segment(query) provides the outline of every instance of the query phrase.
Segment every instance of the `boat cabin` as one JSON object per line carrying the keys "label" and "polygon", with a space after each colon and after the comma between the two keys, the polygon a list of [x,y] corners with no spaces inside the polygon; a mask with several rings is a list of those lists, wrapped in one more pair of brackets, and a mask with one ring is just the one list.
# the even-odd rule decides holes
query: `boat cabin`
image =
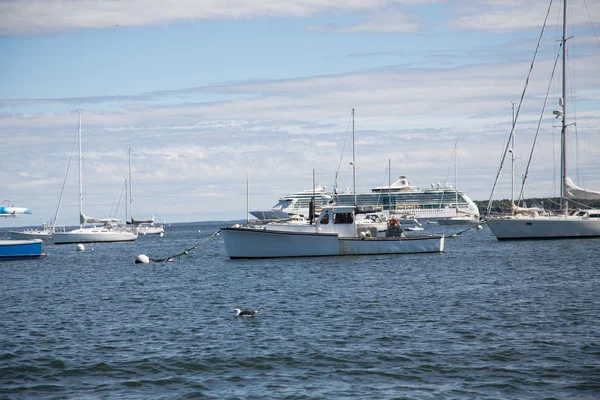
{"label": "boat cabin", "polygon": [[344,206],[328,206],[323,208],[316,223],[317,231],[321,233],[337,233],[341,237],[356,237],[356,215],[354,207]]}

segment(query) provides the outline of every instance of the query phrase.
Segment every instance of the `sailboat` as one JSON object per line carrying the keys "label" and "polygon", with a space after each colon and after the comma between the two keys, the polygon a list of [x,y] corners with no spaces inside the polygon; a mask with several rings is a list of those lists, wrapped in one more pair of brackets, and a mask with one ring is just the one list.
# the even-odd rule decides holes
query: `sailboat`
{"label": "sailboat", "polygon": [[447,218],[441,218],[437,220],[439,225],[455,225],[470,224],[479,223],[478,215],[464,211],[459,208],[458,195],[458,185],[457,162],[457,143],[455,143],[454,154],[454,159],[455,189],[455,206],[454,204],[455,215],[451,217]]}
{"label": "sailboat", "polygon": [[[567,0],[563,1],[562,56],[562,98],[559,104],[562,108],[553,112],[556,118],[561,118],[561,215],[547,215],[540,209],[519,207],[511,203],[511,215],[507,217],[491,218],[487,223],[498,240],[550,239],[569,238],[581,238],[600,237],[600,209],[583,209],[569,210],[569,199],[581,199],[585,200],[600,199],[600,192],[584,189],[576,186],[568,176],[566,159],[567,149],[567,88],[566,69],[567,47]],[[492,203],[491,198],[488,208],[488,214]],[[514,131],[514,122],[511,135]]]}
{"label": "sailboat", "polygon": [[[81,115],[79,112],[78,142],[79,144],[79,195],[80,217],[80,228],[71,231],[59,232],[54,232],[53,237],[53,243],[58,244],[116,242],[133,241],[137,239],[138,235],[137,231],[124,228],[118,224],[122,221],[116,218],[97,218],[88,216],[83,213],[83,188],[82,165]],[[92,224],[102,224],[100,227]],[[84,225],[92,225],[87,227]]]}
{"label": "sailboat", "polygon": [[129,204],[131,220],[126,222],[127,225],[131,225],[135,227],[140,235],[158,234],[162,237],[165,231],[164,227],[164,223],[160,223],[156,224],[155,221],[156,213],[153,214],[151,220],[136,220],[133,215],[133,190],[131,168],[131,148],[128,152],[129,164]]}

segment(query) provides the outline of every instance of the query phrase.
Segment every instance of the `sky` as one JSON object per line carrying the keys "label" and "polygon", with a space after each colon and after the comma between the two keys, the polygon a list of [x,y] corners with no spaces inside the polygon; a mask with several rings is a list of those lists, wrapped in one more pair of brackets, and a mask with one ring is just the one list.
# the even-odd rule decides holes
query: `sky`
{"label": "sky", "polygon": [[[445,181],[465,191],[473,200],[489,200],[511,126],[514,103],[518,107],[550,0],[350,0],[342,2],[327,0],[248,1],[176,0],[167,2],[150,0],[3,0],[0,9],[0,201],[32,209],[33,214],[0,221],[0,226],[33,226],[52,220],[58,211],[57,225],[77,225],[79,220],[77,151],[69,165],[78,129],[78,113],[82,112],[83,206],[85,215],[125,217],[125,180],[129,178],[129,150],[131,155],[131,181],[134,218],[147,219],[156,213],[161,221],[180,222],[245,219],[247,209],[269,209],[283,195],[311,188],[314,181],[333,189],[337,172],[339,189],[352,188],[352,108],[354,115],[357,191],[367,191],[404,175],[418,188]],[[600,0],[572,0],[569,4],[568,93],[569,133],[569,174],[579,186],[600,191]],[[557,196],[559,121],[550,114],[558,107],[560,66],[550,80],[561,34],[562,4],[554,0],[516,125],[514,176],[519,180],[524,174],[546,92],[550,92],[525,189],[525,197]],[[510,165],[504,166],[494,198],[510,198]]]}

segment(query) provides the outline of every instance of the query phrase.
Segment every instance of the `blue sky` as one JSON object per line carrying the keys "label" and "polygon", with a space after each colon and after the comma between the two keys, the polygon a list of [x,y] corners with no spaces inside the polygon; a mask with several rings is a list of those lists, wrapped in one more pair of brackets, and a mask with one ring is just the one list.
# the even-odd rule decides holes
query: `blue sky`
{"label": "blue sky", "polygon": [[[458,149],[458,186],[476,200],[488,200],[509,128],[512,103],[519,100],[549,1],[486,0],[481,2],[440,0],[272,1],[100,1],[20,0],[0,3],[0,199],[33,209],[33,215],[1,222],[2,226],[36,225],[54,218],[77,127],[77,110],[83,110],[84,213],[100,217],[125,208],[118,191],[127,177],[127,152],[131,147],[135,217],[144,219],[157,212],[163,220],[174,222],[246,218],[246,175],[250,181],[251,209],[268,208],[282,195],[311,187],[313,169],[319,182],[331,188],[341,156],[340,186],[352,187],[351,147],[341,148],[348,135],[352,108],[356,108],[357,184],[360,191],[387,183],[387,164],[391,160],[393,176],[406,175],[414,186],[426,187],[435,182],[454,182],[454,143]],[[578,184],[600,191],[600,1],[572,0],[569,11],[570,33],[575,36],[568,49],[576,63],[569,74],[569,84],[577,90],[577,98],[569,103],[578,120],[571,153],[579,156],[570,174]],[[557,46],[561,5],[555,0],[517,130],[518,154],[527,158]],[[557,195],[552,168],[557,162],[557,133],[550,115],[544,118],[549,127],[539,142],[525,195],[539,197]],[[73,167],[68,179],[58,223],[72,225],[78,222],[77,169]],[[497,197],[508,197],[510,177],[505,169]],[[519,159],[516,174],[520,176],[526,165]],[[559,93],[555,83],[550,93]]]}

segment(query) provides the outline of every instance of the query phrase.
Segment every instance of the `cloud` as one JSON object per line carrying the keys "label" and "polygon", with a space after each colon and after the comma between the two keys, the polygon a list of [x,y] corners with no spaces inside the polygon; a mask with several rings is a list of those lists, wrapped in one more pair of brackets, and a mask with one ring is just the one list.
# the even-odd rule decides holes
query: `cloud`
{"label": "cloud", "polygon": [[[549,5],[548,0],[533,0],[525,2],[518,0],[487,0],[476,2],[465,2],[458,8],[456,18],[448,24],[455,29],[494,32],[518,32],[524,29],[540,29],[543,23],[543,17],[547,12]],[[600,3],[583,0],[572,0],[569,5],[570,9],[587,10],[581,12],[569,14],[569,25],[584,25],[589,26],[591,17],[600,15]],[[552,3],[552,11],[548,24],[563,23],[553,19],[558,13],[562,13],[562,2],[556,1]]]}
{"label": "cloud", "polygon": [[250,19],[284,17],[303,18],[319,14],[351,13],[366,12],[392,6],[422,4],[424,1],[410,0],[349,0],[342,2],[331,0],[322,1],[308,0],[275,1],[229,0],[180,0],[167,2],[152,0],[132,0],[128,1],[108,0],[17,0],[1,2],[0,7],[1,22],[0,27],[0,35],[36,35],[67,31],[75,29],[94,29],[162,24],[183,20],[238,19]]}

